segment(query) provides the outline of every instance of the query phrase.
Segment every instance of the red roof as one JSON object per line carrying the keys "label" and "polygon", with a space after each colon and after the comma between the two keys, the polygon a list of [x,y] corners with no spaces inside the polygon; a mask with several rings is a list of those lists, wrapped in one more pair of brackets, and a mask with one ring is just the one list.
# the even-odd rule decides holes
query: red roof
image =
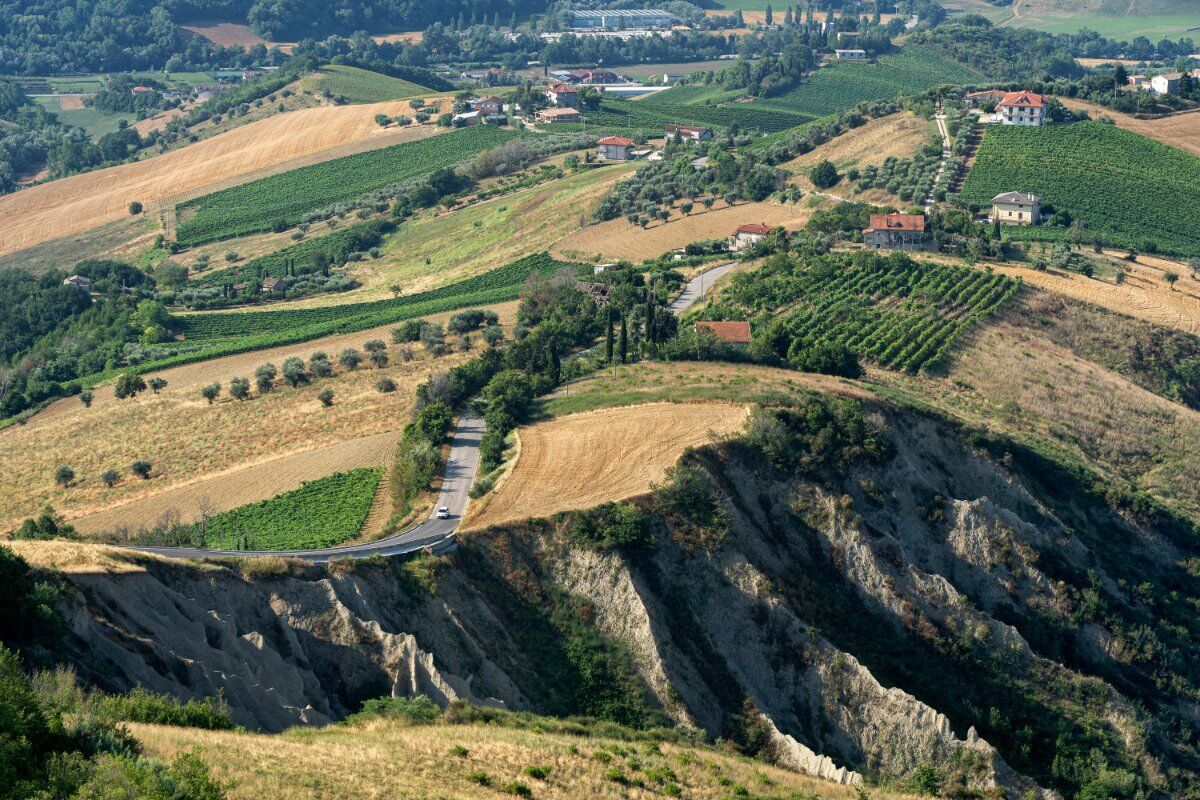
{"label": "red roof", "polygon": [[708,128],[700,126],[684,125],[682,124],[670,123],[666,125],[666,130],[674,132],[675,131],[687,133],[700,133],[709,130]]}
{"label": "red roof", "polygon": [[631,146],[635,143],[631,138],[616,136],[607,136],[597,141],[598,145]]}
{"label": "red roof", "polygon": [[1045,100],[1041,95],[1023,90],[1016,92],[1008,92],[998,106],[1039,108],[1045,106]]}
{"label": "red roof", "polygon": [[575,88],[562,83],[559,83],[549,89],[549,92],[557,94],[574,93],[578,93]]}
{"label": "red roof", "polygon": [[773,229],[769,226],[762,224],[749,223],[741,225],[735,230],[734,235],[742,233],[762,235],[768,234]]}
{"label": "red roof", "polygon": [[696,323],[696,328],[709,330],[719,339],[726,342],[737,344],[748,344],[751,340],[750,323],[745,321],[700,321]]}
{"label": "red roof", "polygon": [[903,214],[871,214],[870,219],[870,230],[898,230],[925,231],[925,216],[920,214],[911,215]]}

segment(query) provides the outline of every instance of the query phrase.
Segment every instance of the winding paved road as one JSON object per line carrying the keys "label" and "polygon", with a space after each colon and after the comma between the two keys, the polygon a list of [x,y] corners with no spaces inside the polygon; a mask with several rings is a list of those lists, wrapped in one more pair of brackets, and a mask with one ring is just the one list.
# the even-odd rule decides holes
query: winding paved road
{"label": "winding paved road", "polygon": [[[272,551],[252,551],[128,545],[129,548],[175,558],[245,557],[273,557],[292,558],[312,563],[326,563],[335,559],[350,558],[355,559],[406,554],[426,548],[434,548],[446,542],[456,530],[469,502],[468,492],[478,468],[480,441],[485,429],[483,419],[467,409],[460,416],[455,429],[438,499],[428,519],[408,530],[376,541],[312,550]],[[706,271],[691,280],[669,308],[679,316],[702,298],[737,262],[731,262]],[[437,507],[449,507],[450,519],[436,519]]]}

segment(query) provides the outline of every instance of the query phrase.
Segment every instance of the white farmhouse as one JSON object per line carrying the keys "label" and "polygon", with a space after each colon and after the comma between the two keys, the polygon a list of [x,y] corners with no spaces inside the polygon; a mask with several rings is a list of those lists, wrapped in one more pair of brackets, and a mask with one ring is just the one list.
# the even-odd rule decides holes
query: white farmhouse
{"label": "white farmhouse", "polygon": [[996,195],[992,201],[992,208],[991,219],[1003,224],[1020,225],[1037,225],[1040,221],[1040,197],[1026,193],[1014,191]]}
{"label": "white farmhouse", "polygon": [[1184,73],[1180,72],[1172,72],[1154,76],[1150,81],[1150,87],[1156,94],[1163,95],[1177,94],[1179,89],[1179,85]]}
{"label": "white farmhouse", "polygon": [[1017,92],[1008,92],[997,106],[1002,123],[1007,125],[1038,126],[1045,124],[1046,114],[1046,104],[1043,96],[1029,91],[1022,90]]}

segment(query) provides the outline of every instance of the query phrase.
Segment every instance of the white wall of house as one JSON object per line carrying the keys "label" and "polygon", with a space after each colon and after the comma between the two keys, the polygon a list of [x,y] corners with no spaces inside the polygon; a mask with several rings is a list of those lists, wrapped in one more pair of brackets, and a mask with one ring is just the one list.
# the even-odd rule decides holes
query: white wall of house
{"label": "white wall of house", "polygon": [[1003,224],[1020,225],[1031,225],[1040,223],[1040,204],[1034,203],[1009,203],[997,202],[992,205],[992,219],[997,220]]}
{"label": "white wall of house", "polygon": [[1045,107],[1023,107],[1001,106],[999,110],[1003,124],[1029,126],[1040,126],[1044,124],[1045,116]]}

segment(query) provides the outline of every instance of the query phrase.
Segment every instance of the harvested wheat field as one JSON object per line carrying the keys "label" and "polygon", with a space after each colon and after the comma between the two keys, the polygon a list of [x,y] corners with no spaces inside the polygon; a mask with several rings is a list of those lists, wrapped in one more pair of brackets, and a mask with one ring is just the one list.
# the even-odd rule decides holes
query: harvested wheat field
{"label": "harvested wheat field", "polygon": [[65,573],[102,573],[106,574],[144,572],[145,561],[159,558],[147,553],[140,553],[100,544],[61,540],[38,541],[34,540],[14,540],[4,543],[34,567]]}
{"label": "harvested wheat field", "polygon": [[[399,431],[408,421],[416,387],[433,369],[446,369],[470,357],[470,353],[455,353],[434,360],[417,351],[414,361],[403,362],[398,345],[390,347],[391,364],[382,370],[364,366],[350,372],[336,364],[341,346],[326,340],[290,350],[306,356],[323,349],[335,363],[336,375],[293,388],[278,380],[270,393],[238,402],[227,395],[230,378],[239,375],[252,378],[254,366],[270,361],[280,368],[280,357],[260,352],[235,363],[195,365],[208,373],[172,382],[157,395],[148,392],[122,402],[114,399],[85,408],[75,399],[76,410],[22,426],[13,426],[0,433],[0,521],[0,531],[4,533],[48,503],[72,521],[221,476],[188,494],[177,496],[199,502],[206,497],[218,506],[238,503],[246,494],[242,483],[275,480],[277,472],[291,470],[290,484],[353,466],[364,448],[381,455],[371,463],[382,464],[384,441],[370,438]],[[295,465],[268,464],[287,456],[324,459],[322,468],[301,473]],[[223,392],[211,406],[200,396],[198,385],[219,380]],[[149,481],[131,475],[130,464],[139,459],[150,461],[154,468]],[[54,483],[55,468],[69,464],[77,478],[65,488]],[[386,375],[398,385],[395,392],[379,393],[375,382]],[[344,343],[358,347],[380,332],[362,332]],[[334,391],[333,406],[325,408],[316,397],[324,388]],[[109,489],[100,477],[110,468],[120,473],[120,479]],[[351,441],[354,454],[324,448]],[[261,471],[239,472],[250,465],[263,467]]]}
{"label": "harvested wheat field", "polygon": [[[997,266],[996,270],[1010,276],[1018,276],[1031,285],[1163,326],[1174,328],[1193,334],[1200,334],[1200,283],[1190,278],[1186,269],[1173,265],[1180,277],[1173,290],[1163,279],[1164,270],[1161,266],[1145,264],[1121,263],[1127,274],[1123,283],[1118,285],[1111,279],[1089,278],[1077,273],[1048,270],[1043,272],[1016,266]],[[1139,261],[1149,259],[1139,255]]]}
{"label": "harvested wheat field", "polygon": [[816,163],[828,159],[842,172],[851,167],[880,166],[887,157],[903,158],[912,156],[931,139],[932,123],[917,117],[909,111],[872,120],[859,128],[842,134],[810,152],[781,165],[794,175],[790,182],[801,188],[811,190],[816,188],[809,179],[809,172]]}
{"label": "harvested wheat field", "polygon": [[59,103],[60,109],[65,111],[70,110],[79,110],[84,108],[84,101],[85,95],[79,94],[67,94],[59,96]]}
{"label": "harvested wheat field", "polygon": [[[592,754],[619,744],[632,749],[631,743],[605,738],[601,729],[588,736],[570,736],[548,730],[527,730],[499,725],[440,723],[426,726],[379,719],[355,724],[299,729],[275,735],[136,724],[128,726],[149,755],[168,760],[196,748],[219,780],[230,782],[229,800],[338,798],[344,800],[455,798],[491,800],[501,795],[497,788],[514,782],[532,787],[532,796],[544,800],[611,799],[658,796],[661,792],[634,788],[605,776],[612,765]],[[768,786],[772,795],[806,797],[816,800],[854,800],[854,789],[717,750],[664,743],[653,748],[638,746],[638,756],[646,770],[669,767],[684,796],[693,800],[720,800],[731,795],[729,786]],[[532,779],[523,771],[532,765],[545,765],[549,776],[543,780]],[[903,795],[872,789],[872,798],[895,800]],[[481,771],[487,774],[487,785],[468,777]]]}
{"label": "harvested wheat field", "polygon": [[395,33],[376,35],[372,36],[372,40],[378,44],[401,42],[412,44],[419,44],[423,39],[423,31],[407,31]]}
{"label": "harvested wheat field", "polygon": [[0,241],[0,254],[12,252],[34,244],[86,230],[129,216],[129,203],[137,201],[148,207],[152,202],[221,181],[227,181],[294,159],[316,156],[327,150],[329,159],[346,154],[339,147],[383,136],[389,145],[430,136],[446,130],[432,126],[415,126],[403,129],[383,129],[373,120],[376,113],[394,115],[411,112],[407,101],[395,101],[378,104],[308,108],[269,117],[157,157],[60,179],[0,198],[0,218],[4,219],[4,236]]}
{"label": "harvested wheat field", "polygon": [[82,534],[93,534],[124,529],[134,531],[153,527],[162,521],[173,519],[186,523],[194,522],[201,517],[263,500],[299,487],[302,483],[357,468],[387,466],[394,455],[401,434],[398,430],[336,443],[331,445],[245,466],[238,466],[220,474],[205,477],[147,498],[120,505],[71,521]]}
{"label": "harvested wheat field", "polygon": [[686,448],[708,442],[713,435],[722,436],[741,430],[748,414],[743,406],[724,404],[675,404],[663,403],[597,411],[567,416],[520,430],[521,447],[517,463],[480,512],[468,514],[468,526],[477,528],[552,514],[570,509],[581,509],[641,494],[663,479],[665,470],[675,464]]}
{"label": "harvested wheat field", "polygon": [[1058,98],[1069,109],[1087,111],[1094,120],[1103,116],[1111,118],[1118,127],[1200,156],[1200,112],[1187,112],[1150,120],[1139,119],[1090,102],[1063,97]]}
{"label": "harvested wheat field", "polygon": [[764,202],[750,202],[727,206],[721,205],[710,211],[695,211],[690,215],[684,215],[676,209],[668,221],[651,225],[644,229],[621,218],[588,226],[559,240],[550,251],[555,257],[568,260],[590,260],[597,257],[638,262],[658,256],[696,241],[728,238],[739,225],[747,223],[762,223],[794,230],[802,229],[812,213],[812,209],[796,205],[786,205]]}
{"label": "harvested wheat field", "polygon": [[183,108],[176,108],[169,109],[160,113],[134,123],[132,127],[139,135],[144,136],[154,131],[163,129],[172,120],[184,116],[186,112]]}

